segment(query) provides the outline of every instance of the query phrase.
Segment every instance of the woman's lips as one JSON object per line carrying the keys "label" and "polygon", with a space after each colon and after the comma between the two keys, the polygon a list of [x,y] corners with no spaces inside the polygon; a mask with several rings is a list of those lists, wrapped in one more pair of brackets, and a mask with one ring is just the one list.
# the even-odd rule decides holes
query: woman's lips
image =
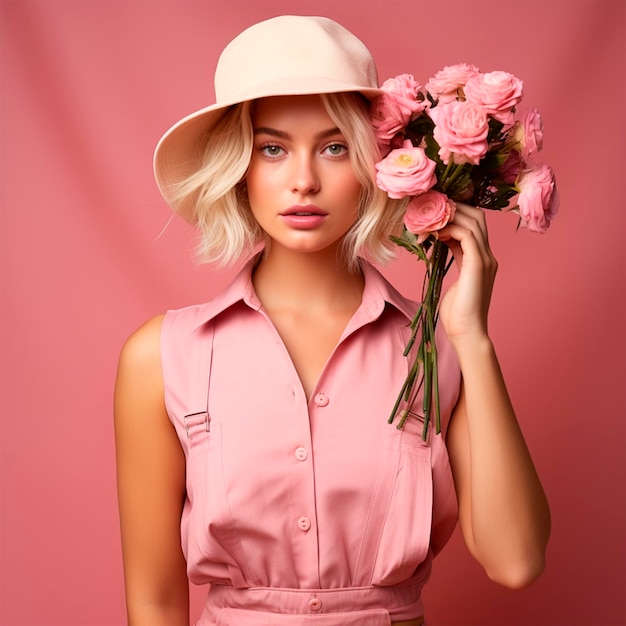
{"label": "woman's lips", "polygon": [[286,224],[293,228],[305,230],[316,228],[323,223],[327,216],[327,213],[318,207],[313,205],[300,205],[292,207],[281,213],[281,217]]}

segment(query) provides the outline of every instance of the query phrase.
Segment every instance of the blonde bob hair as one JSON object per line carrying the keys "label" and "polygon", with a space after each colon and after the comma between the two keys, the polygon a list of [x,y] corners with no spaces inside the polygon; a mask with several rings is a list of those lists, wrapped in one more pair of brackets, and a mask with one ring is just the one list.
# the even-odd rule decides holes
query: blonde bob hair
{"label": "blonde bob hair", "polygon": [[[262,242],[269,243],[253,216],[248,201],[245,180],[253,149],[253,130],[251,118],[254,102],[247,101],[227,108],[209,134],[200,166],[195,173],[176,185],[172,198],[174,203],[192,199],[195,221],[199,229],[198,257],[201,262],[215,262],[222,266],[230,266],[245,254],[249,254]],[[392,259],[394,246],[388,238],[399,231],[406,202],[392,199],[375,185],[375,164],[380,158],[380,152],[370,123],[367,100],[357,92],[319,94],[329,116],[345,137],[348,144],[352,167],[362,187],[358,218],[344,238],[341,248],[341,258],[352,270],[358,266],[358,258],[363,257],[382,264]]]}

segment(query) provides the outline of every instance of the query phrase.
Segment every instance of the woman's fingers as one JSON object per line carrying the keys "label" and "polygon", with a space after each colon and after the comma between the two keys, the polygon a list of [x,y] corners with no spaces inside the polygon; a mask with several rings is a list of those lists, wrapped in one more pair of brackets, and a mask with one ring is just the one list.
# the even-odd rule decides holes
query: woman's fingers
{"label": "woman's fingers", "polygon": [[484,210],[479,208],[473,207],[464,203],[457,202],[456,207],[455,218],[458,217],[462,222],[466,217],[474,220],[480,229],[485,241],[488,241],[488,232],[485,214]]}
{"label": "woman's fingers", "polygon": [[467,255],[478,254],[484,267],[490,271],[495,271],[497,264],[489,245],[487,227],[484,211],[461,203],[457,207],[454,218],[448,225],[439,231],[438,237],[450,247],[458,262],[462,259],[459,255],[460,250]]}
{"label": "woman's fingers", "polygon": [[477,332],[487,332],[487,316],[497,268],[497,263],[492,253],[488,242],[486,221],[483,210],[460,204],[453,220],[438,233],[438,237],[450,248],[459,269],[459,276],[444,297],[441,309],[443,323],[448,333],[458,337]]}

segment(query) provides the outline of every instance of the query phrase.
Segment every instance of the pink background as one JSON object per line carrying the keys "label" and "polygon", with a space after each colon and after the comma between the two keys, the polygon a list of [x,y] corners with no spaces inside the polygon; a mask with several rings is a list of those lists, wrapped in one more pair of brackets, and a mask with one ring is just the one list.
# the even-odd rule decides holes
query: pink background
{"label": "pink background", "polygon": [[[170,123],[213,100],[211,76],[219,49],[239,31],[254,22],[281,13],[323,14],[337,19],[363,38],[378,58],[381,78],[409,71],[423,82],[443,65],[466,61],[488,70],[505,69],[525,80],[526,104],[540,108],[546,125],[545,160],[557,170],[562,200],[561,215],[545,237],[515,230],[514,216],[490,214],[492,241],[501,266],[493,308],[492,329],[521,423],[552,504],[553,530],[545,576],[529,590],[511,593],[490,582],[468,556],[457,533],[438,561],[427,594],[427,616],[432,624],[624,624],[625,555],[624,378],[624,188],[625,4],[622,0],[506,1],[204,1],[5,1],[1,2],[2,116],[1,210],[2,345],[1,448],[1,624],[111,625],[124,623],[123,589],[116,503],[111,403],[118,350],[126,336],[146,318],[166,309],[208,299],[231,277],[192,264],[193,238],[187,227],[170,216],[152,181],[151,156],[155,142]],[[417,263],[405,256],[386,271],[407,294],[418,295]],[[193,591],[194,614],[201,604],[201,593]]]}

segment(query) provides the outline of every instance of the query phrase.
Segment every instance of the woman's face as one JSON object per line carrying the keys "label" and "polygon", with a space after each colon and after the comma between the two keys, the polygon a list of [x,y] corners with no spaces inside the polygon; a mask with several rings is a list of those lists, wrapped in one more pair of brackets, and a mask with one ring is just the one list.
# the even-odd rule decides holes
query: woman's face
{"label": "woman's face", "polygon": [[361,186],[352,169],[346,139],[328,115],[319,96],[283,96],[262,99],[256,102],[253,111],[254,147],[246,179],[251,210],[256,220],[272,241],[272,246],[282,246],[295,251],[312,252],[336,248],[355,221],[358,215]]}

